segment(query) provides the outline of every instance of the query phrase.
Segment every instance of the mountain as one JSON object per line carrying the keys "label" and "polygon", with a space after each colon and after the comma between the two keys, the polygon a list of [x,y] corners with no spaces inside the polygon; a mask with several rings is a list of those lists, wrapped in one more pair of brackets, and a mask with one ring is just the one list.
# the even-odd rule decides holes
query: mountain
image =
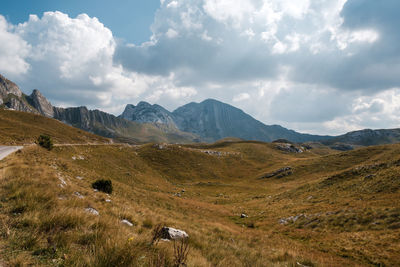
{"label": "mountain", "polygon": [[0,107],[8,109],[42,115],[49,118],[53,118],[80,129],[106,137],[129,143],[159,142],[180,143],[187,143],[196,141],[198,137],[190,133],[185,133],[179,130],[175,127],[168,127],[163,124],[157,125],[149,123],[140,123],[131,121],[97,110],[89,110],[85,107],[78,107],[64,108],[54,107],[39,90],[35,89],[30,96],[24,94],[17,85],[4,77],[0,75]]}
{"label": "mountain", "polygon": [[399,143],[400,141],[400,129],[381,129],[377,130],[367,129],[355,131],[323,141],[322,143],[326,145],[332,145],[336,143],[348,144],[362,146],[367,146],[388,144]]}
{"label": "mountain", "polygon": [[129,104],[126,107],[124,111],[120,116],[120,117],[130,121],[134,121],[142,123],[146,123],[163,124],[175,128],[177,127],[174,120],[174,115],[170,112],[164,108],[158,105],[151,105],[146,102],[142,101],[136,106]]}
{"label": "mountain", "polygon": [[189,133],[184,133],[176,129],[170,129],[159,127],[149,123],[141,123],[129,121],[98,110],[89,110],[85,107],[74,107],[70,108],[54,108],[54,118],[72,126],[103,136],[130,143],[145,142],[160,142],[183,143],[193,142],[197,137]]}
{"label": "mountain", "polygon": [[229,137],[270,142],[279,139],[285,139],[294,142],[318,141],[325,145],[338,150],[348,150],[356,146],[365,146],[398,143],[400,139],[400,129],[369,130],[369,129],[352,132],[336,137],[302,134],[278,125],[266,125],[237,108],[210,98],[200,103],[189,103],[171,112],[158,105],[152,105],[142,101],[137,106],[127,105],[124,111],[119,117],[97,110],[90,110],[85,107],[79,107],[63,108],[55,107],[36,89],[29,95],[24,94],[15,83],[0,75],[0,108],[15,110],[37,114],[56,119],[70,125],[92,133],[126,142],[164,142],[173,143],[212,142]]}
{"label": "mountain", "polygon": [[295,142],[317,141],[329,138],[328,136],[321,136],[298,133],[292,130],[289,130],[278,125],[266,125],[255,119],[241,110],[230,105],[212,99],[208,99],[200,103],[190,103],[179,108],[172,112],[172,113],[157,105],[153,105],[143,102],[139,103],[137,107],[132,105],[128,105],[121,117],[138,122],[162,123],[175,126],[180,130],[186,132],[190,132],[199,136],[206,142],[213,142],[228,137],[234,137],[246,140],[255,140],[271,142],[276,139],[283,138]]}

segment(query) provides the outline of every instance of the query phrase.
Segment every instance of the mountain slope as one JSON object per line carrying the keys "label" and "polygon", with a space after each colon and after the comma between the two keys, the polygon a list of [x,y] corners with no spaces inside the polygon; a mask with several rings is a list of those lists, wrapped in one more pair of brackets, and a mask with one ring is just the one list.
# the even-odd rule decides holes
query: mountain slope
{"label": "mountain slope", "polygon": [[0,110],[0,144],[5,145],[11,145],[30,144],[35,142],[39,135],[44,134],[50,135],[55,143],[109,143],[108,139],[74,128],[54,119],[44,117],[40,115],[23,112],[7,110]]}
{"label": "mountain slope", "polygon": [[212,99],[208,99],[200,103],[191,103],[177,109],[172,113],[177,119],[177,125],[181,130],[195,133],[209,141],[215,141],[227,137],[235,137],[247,140],[272,141],[276,139],[283,138],[295,142],[316,141],[325,139],[329,137],[304,134],[289,130],[278,125],[266,125],[248,115],[241,110],[232,106]]}
{"label": "mountain slope", "polygon": [[350,132],[340,136],[321,142],[327,145],[331,145],[335,143],[341,143],[354,145],[365,146],[380,145],[387,144],[400,143],[400,129],[381,129],[377,130],[365,129],[363,130]]}

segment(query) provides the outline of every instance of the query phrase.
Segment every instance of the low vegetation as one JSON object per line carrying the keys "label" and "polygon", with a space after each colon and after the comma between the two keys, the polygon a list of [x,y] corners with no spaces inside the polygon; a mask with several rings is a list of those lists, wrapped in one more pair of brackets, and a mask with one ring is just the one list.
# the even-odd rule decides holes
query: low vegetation
{"label": "low vegetation", "polygon": [[[145,145],[139,146],[117,145],[98,145],[56,146],[49,152],[37,146],[29,146],[0,162],[0,237],[0,257],[12,266],[162,266],[281,266],[399,266],[400,211],[399,200],[400,145],[379,146],[338,153],[325,148],[309,150],[303,153],[289,153],[278,150],[275,145],[256,142],[231,141],[210,145]],[[185,241],[168,242],[159,237],[163,225],[186,231],[190,238]],[[92,186],[97,180],[112,180],[112,195],[94,191]],[[278,175],[263,179],[259,178],[289,165],[293,173],[282,177]]]}
{"label": "low vegetation", "polygon": [[37,144],[44,148],[48,150],[52,150],[53,148],[53,142],[50,136],[46,135],[40,135],[37,140]]}
{"label": "low vegetation", "polygon": [[111,180],[100,179],[100,180],[95,181],[92,185],[93,188],[99,191],[109,194],[111,194],[113,190],[113,188]]}

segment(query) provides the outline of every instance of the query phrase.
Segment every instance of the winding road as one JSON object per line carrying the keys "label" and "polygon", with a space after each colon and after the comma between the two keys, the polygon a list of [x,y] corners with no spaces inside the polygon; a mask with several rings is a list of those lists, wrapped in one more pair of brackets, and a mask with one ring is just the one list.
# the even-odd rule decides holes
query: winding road
{"label": "winding road", "polygon": [[0,146],[0,160],[4,159],[4,158],[13,153],[23,148],[23,146]]}

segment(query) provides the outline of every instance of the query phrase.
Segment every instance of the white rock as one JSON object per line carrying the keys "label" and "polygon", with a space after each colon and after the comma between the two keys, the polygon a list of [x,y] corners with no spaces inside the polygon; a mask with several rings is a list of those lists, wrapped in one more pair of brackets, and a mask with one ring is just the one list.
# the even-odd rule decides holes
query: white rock
{"label": "white rock", "polygon": [[96,209],[89,207],[90,208],[86,208],[85,211],[94,215],[98,216],[99,214],[99,213]]}
{"label": "white rock", "polygon": [[162,237],[163,239],[174,240],[178,240],[185,239],[189,237],[187,233],[184,231],[177,229],[169,227],[163,227],[162,230]]}
{"label": "white rock", "polygon": [[132,225],[134,224],[129,221],[125,219],[121,221],[121,223],[125,224],[131,227],[134,226]]}
{"label": "white rock", "polygon": [[111,199],[106,199],[105,202],[110,203],[112,202]]}
{"label": "white rock", "polygon": [[85,197],[82,195],[78,192],[74,192],[74,195],[81,199],[82,199]]}

